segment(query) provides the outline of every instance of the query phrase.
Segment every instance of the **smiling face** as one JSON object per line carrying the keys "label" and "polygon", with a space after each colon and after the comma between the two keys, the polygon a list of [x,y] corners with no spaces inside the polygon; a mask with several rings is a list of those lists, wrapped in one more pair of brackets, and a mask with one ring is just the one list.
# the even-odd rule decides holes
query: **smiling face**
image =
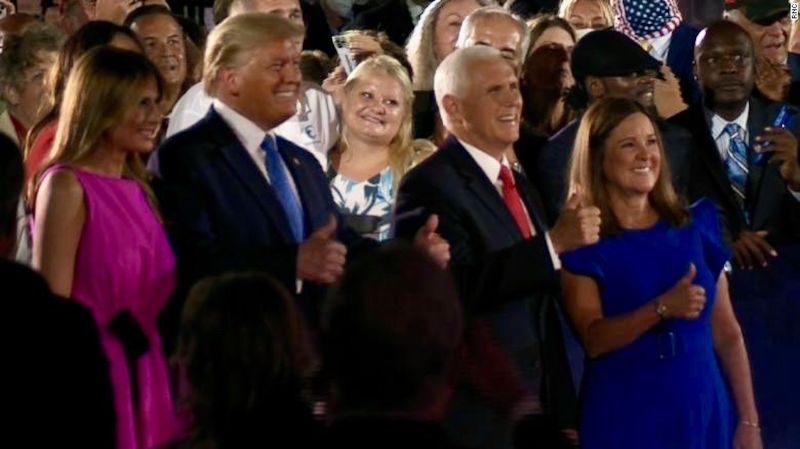
{"label": "smiling face", "polygon": [[451,0],[440,9],[437,17],[433,25],[434,47],[434,53],[435,57],[438,61],[442,61],[447,56],[454,51],[461,26],[465,18],[471,13],[479,8],[479,4],[473,0]]}
{"label": "smiling face", "polygon": [[141,17],[132,24],[131,29],[136,33],[143,45],[146,55],[157,67],[165,82],[170,85],[179,85],[184,82],[187,72],[184,35],[181,27],[176,20],[166,14],[154,14]]}
{"label": "smiling face", "polygon": [[389,145],[398,132],[409,107],[405,102],[402,84],[396,79],[388,74],[375,71],[365,72],[351,87],[346,90],[343,100],[342,110],[347,135],[377,145]]}
{"label": "smiling face", "polygon": [[241,67],[224,69],[222,76],[222,87],[226,92],[226,102],[240,113],[265,130],[274,128],[295,114],[302,79],[299,66],[302,43],[302,38],[277,40],[260,45],[251,51],[249,60]]}
{"label": "smiling face", "polygon": [[519,137],[520,118],[522,109],[522,99],[515,70],[506,60],[499,58],[472,64],[470,68],[471,80],[459,99],[455,99],[448,112],[458,129],[456,135],[499,159],[513,144]]}
{"label": "smiling face", "polygon": [[586,77],[587,89],[592,100],[609,97],[612,98],[626,98],[637,102],[647,109],[652,109],[654,106],[654,95],[656,72],[653,70],[646,70],[646,71],[625,76],[597,77]]}
{"label": "smiling face", "polygon": [[574,3],[567,18],[568,22],[577,30],[584,29],[601,29],[612,25],[607,22],[600,4],[595,0],[580,0]]}
{"label": "smiling face", "polygon": [[134,107],[130,110],[119,124],[107,132],[107,138],[111,146],[127,152],[143,154],[151,152],[154,148],[156,135],[160,125],[162,117],[158,104],[159,97],[158,86],[155,79],[150,79],[141,90]]}
{"label": "smiling face", "polygon": [[644,113],[634,113],[623,120],[617,127],[613,129],[604,143],[603,152],[603,171],[606,181],[606,187],[611,198],[624,198],[634,196],[648,195],[655,188],[661,169],[661,148],[651,120]]}

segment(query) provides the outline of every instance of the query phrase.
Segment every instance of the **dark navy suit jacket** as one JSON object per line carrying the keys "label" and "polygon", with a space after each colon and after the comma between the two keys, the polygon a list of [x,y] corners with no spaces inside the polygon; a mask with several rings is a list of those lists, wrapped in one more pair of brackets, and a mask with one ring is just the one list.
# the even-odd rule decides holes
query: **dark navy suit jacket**
{"label": "dark navy suit jacket", "polygon": [[[724,167],[720,154],[710,130],[711,113],[700,104],[695,104],[689,109],[674,117],[673,121],[681,124],[691,131],[698,146],[692,153],[691,178],[688,194],[691,200],[707,197],[713,200],[719,208],[726,240],[730,242],[736,240],[740,232],[747,229],[769,231],[768,238],[774,246],[800,242],[800,203],[791,196],[784,181],[780,175],[777,165],[759,165],[749,164],[745,209],[739,206]],[[750,103],[750,110],[748,119],[749,153],[752,157],[755,138],[762,133],[764,127],[769,126],[777,115],[780,104],[752,96]],[[798,129],[796,121],[790,127],[797,137]],[[749,214],[750,224],[745,220],[745,210]]]}
{"label": "dark navy suit jacket", "polygon": [[439,233],[449,242],[451,249],[451,268],[468,314],[479,316],[488,323],[499,346],[517,361],[524,381],[530,388],[529,370],[520,366],[533,361],[520,359],[515,356],[537,342],[541,343],[542,384],[533,386],[531,391],[540,392],[547,411],[554,414],[564,427],[574,426],[576,401],[563,346],[554,301],[558,285],[557,277],[545,238],[546,227],[539,217],[540,206],[524,175],[515,172],[516,184],[537,233],[535,237],[525,240],[501,196],[472,157],[456,139],[450,138],[431,156],[408,173],[399,187],[396,209],[395,233],[397,237],[411,238],[430,213],[439,215]]}
{"label": "dark navy suit jacket", "polygon": [[[167,140],[158,151],[154,185],[177,257],[179,272],[179,291],[184,292],[200,278],[230,271],[259,271],[269,273],[283,283],[290,292],[295,292],[298,243],[294,242],[287,217],[273,190],[233,131],[212,107],[206,117],[193,126]],[[317,160],[311,154],[281,137],[277,137],[277,146],[293,178],[303,207],[306,237],[326,224],[332,214],[338,216],[327,180]],[[322,288],[305,281],[299,301],[310,321],[315,324]],[[370,245],[354,233],[342,230],[338,237],[348,246]],[[170,317],[165,319],[176,323],[180,308],[179,300]]]}

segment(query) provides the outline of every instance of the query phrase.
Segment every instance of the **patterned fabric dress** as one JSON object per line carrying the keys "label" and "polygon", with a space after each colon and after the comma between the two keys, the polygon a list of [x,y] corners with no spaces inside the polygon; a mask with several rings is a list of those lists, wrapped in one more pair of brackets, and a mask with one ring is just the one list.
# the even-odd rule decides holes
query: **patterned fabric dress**
{"label": "patterned fabric dress", "polygon": [[369,179],[359,182],[350,179],[336,172],[331,165],[328,171],[328,177],[334,201],[346,224],[361,235],[380,241],[389,238],[392,211],[396,193],[394,183],[394,173],[389,166]]}

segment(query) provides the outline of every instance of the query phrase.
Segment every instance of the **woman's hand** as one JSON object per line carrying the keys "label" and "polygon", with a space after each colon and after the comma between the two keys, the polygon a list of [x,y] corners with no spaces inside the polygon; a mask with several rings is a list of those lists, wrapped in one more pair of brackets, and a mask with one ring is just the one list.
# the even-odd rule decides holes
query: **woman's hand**
{"label": "woman's hand", "polygon": [[704,288],[698,285],[692,283],[696,275],[697,270],[694,264],[691,264],[686,274],[668,291],[659,298],[660,303],[667,308],[665,315],[670,318],[688,319],[690,320],[697,319],[700,315],[705,306],[706,300],[706,296]]}
{"label": "woman's hand", "polygon": [[361,34],[357,35],[348,36],[347,41],[349,50],[356,56],[365,55],[379,55],[383,54],[383,50],[378,40],[374,37],[368,35]]}
{"label": "woman's hand", "polygon": [[330,72],[327,78],[322,82],[322,87],[326,92],[332,96],[336,104],[340,104],[342,89],[347,79],[347,75],[343,67],[340,65]]}
{"label": "woman's hand", "polygon": [[733,449],[763,449],[763,444],[761,438],[760,428],[752,425],[740,422],[735,430]]}

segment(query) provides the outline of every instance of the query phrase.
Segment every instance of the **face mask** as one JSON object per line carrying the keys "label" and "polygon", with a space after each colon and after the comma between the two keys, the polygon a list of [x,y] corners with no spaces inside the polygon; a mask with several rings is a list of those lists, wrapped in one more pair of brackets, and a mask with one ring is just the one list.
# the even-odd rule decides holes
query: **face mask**
{"label": "face mask", "polygon": [[592,28],[582,28],[580,29],[576,29],[575,32],[576,37],[576,41],[578,41],[584,37],[584,36],[593,31],[596,31]]}

